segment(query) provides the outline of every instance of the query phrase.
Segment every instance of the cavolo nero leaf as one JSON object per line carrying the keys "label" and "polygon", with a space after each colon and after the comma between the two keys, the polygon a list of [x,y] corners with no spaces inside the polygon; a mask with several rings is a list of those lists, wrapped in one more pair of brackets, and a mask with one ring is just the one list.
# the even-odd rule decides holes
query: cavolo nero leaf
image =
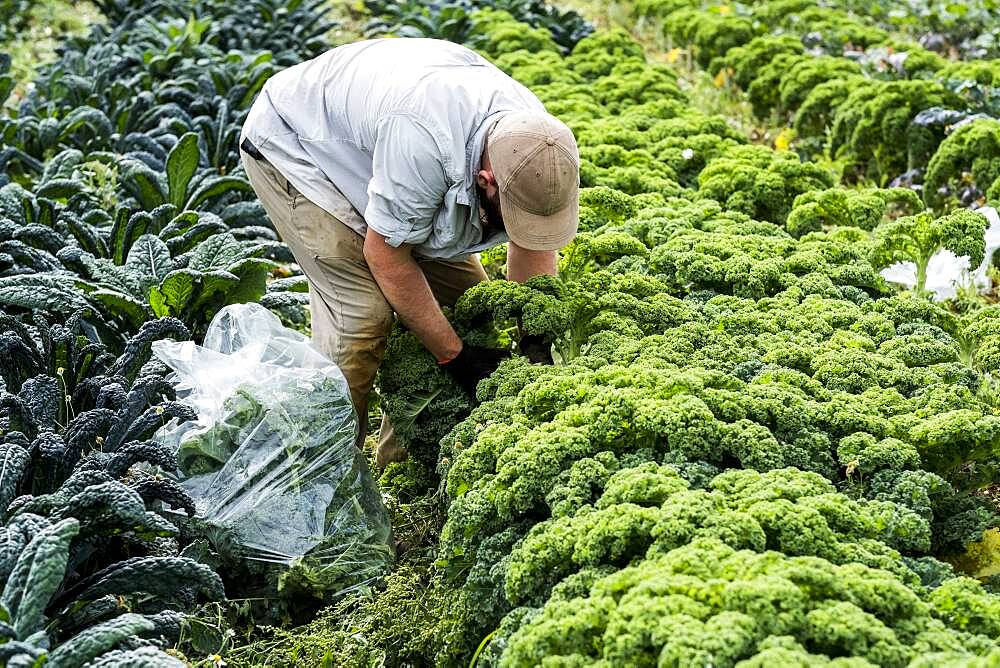
{"label": "cavolo nero leaf", "polygon": [[197,246],[192,253],[189,265],[190,269],[203,271],[224,270],[245,256],[243,246],[229,233],[213,235]]}
{"label": "cavolo nero leaf", "polygon": [[186,208],[195,208],[204,202],[215,197],[225,194],[231,191],[252,192],[252,188],[247,180],[236,176],[221,176],[207,179],[192,193],[189,199],[186,203]]}
{"label": "cavolo nero leaf", "polygon": [[236,263],[228,270],[238,278],[238,284],[232,288],[227,297],[228,303],[246,303],[259,300],[266,291],[267,285],[267,278],[273,267],[278,266],[274,262],[260,258],[247,258]]}
{"label": "cavolo nero leaf", "polygon": [[137,239],[130,250],[124,267],[139,276],[143,293],[151,287],[160,283],[175,267],[166,243],[156,236],[149,234],[145,234]]}
{"label": "cavolo nero leaf", "polygon": [[127,227],[129,219],[129,209],[124,206],[120,206],[115,212],[114,220],[112,226],[108,245],[111,251],[113,261],[119,265],[124,264],[128,249],[126,237]]}
{"label": "cavolo nero leaf", "polygon": [[199,165],[200,155],[196,134],[190,132],[183,135],[168,155],[166,163],[169,202],[178,207],[182,206],[185,202],[189,185]]}
{"label": "cavolo nero leaf", "polygon": [[55,274],[38,274],[18,275],[0,278],[0,305],[65,313],[87,308],[89,304],[78,288],[79,284],[83,282],[73,275]]}
{"label": "cavolo nero leaf", "polygon": [[158,317],[180,313],[186,306],[197,290],[201,274],[191,269],[180,269],[172,272],[165,277],[159,286],[151,288],[149,294],[149,303],[154,313]]}
{"label": "cavolo nero leaf", "polygon": [[153,219],[151,215],[144,211],[139,211],[130,216],[125,226],[122,255],[125,259],[132,246],[138,238],[146,234],[155,232],[155,230],[151,230],[153,223]]}
{"label": "cavolo nero leaf", "polygon": [[164,228],[160,231],[159,238],[165,241],[183,234],[195,226],[199,223],[199,214],[194,211],[183,211],[170,220]]}
{"label": "cavolo nero leaf", "polygon": [[160,176],[144,163],[134,160],[129,160],[123,166],[123,173],[122,182],[128,190],[139,202],[144,209],[151,210],[166,202],[167,198],[163,191],[163,187],[160,182]]}
{"label": "cavolo nero leaf", "polygon": [[84,126],[88,127],[96,136],[105,138],[110,137],[114,130],[110,121],[104,112],[91,106],[80,106],[69,113],[61,122],[61,133],[64,137]]}
{"label": "cavolo nero leaf", "polygon": [[14,443],[0,443],[0,510],[5,510],[16,495],[18,485],[30,462],[30,457],[27,450]]}
{"label": "cavolo nero leaf", "polygon": [[239,286],[240,278],[228,271],[222,270],[213,270],[204,273],[201,278],[202,282],[202,290],[199,296],[198,301],[204,304],[218,293],[226,297]]}
{"label": "cavolo nero leaf", "polygon": [[85,190],[85,186],[83,182],[77,179],[63,178],[58,178],[47,181],[36,188],[35,193],[36,197],[44,197],[52,199],[67,199]]}
{"label": "cavolo nero leaf", "polygon": [[[99,284],[101,288],[114,290],[132,294],[140,292],[139,276],[125,267],[117,265],[105,258],[94,258],[85,254],[80,257],[80,264],[85,267],[87,272],[86,277]],[[88,293],[98,287],[85,284],[78,284],[77,287]]]}
{"label": "cavolo nero leaf", "polygon": [[14,625],[19,637],[25,637],[43,628],[45,620],[44,610],[62,582],[69,557],[70,543],[79,531],[79,521],[69,518],[45,529],[32,540],[40,543],[34,552],[17,608]]}
{"label": "cavolo nero leaf", "polygon": [[127,613],[88,628],[62,644],[48,655],[46,665],[57,666],[81,666],[104,653],[114,648],[129,637],[154,630],[155,625],[143,616],[133,613]]}
{"label": "cavolo nero leaf", "polygon": [[89,295],[92,299],[100,303],[112,315],[124,318],[132,327],[139,328],[150,316],[142,303],[126,294],[110,290],[96,290]]}
{"label": "cavolo nero leaf", "polygon": [[221,221],[210,215],[205,217],[207,221],[199,218],[199,222],[180,234],[167,240],[167,244],[173,256],[190,251],[203,241],[216,234],[225,233],[228,229]]}

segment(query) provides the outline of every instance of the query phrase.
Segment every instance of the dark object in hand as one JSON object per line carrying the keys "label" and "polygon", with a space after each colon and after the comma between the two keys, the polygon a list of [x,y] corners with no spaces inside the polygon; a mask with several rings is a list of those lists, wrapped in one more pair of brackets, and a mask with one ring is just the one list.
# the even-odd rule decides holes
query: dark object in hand
{"label": "dark object in hand", "polygon": [[519,344],[519,350],[521,354],[528,358],[531,363],[552,365],[554,362],[551,351],[551,343],[540,335],[526,335],[521,337]]}
{"label": "dark object in hand", "polygon": [[471,397],[475,398],[477,384],[492,373],[503,360],[510,357],[510,352],[505,350],[476,346],[464,345],[458,356],[441,366]]}

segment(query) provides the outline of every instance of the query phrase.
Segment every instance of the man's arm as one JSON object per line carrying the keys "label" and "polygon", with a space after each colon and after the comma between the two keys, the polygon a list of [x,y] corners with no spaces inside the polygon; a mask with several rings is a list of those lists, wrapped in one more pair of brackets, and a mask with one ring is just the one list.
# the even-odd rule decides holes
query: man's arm
{"label": "man's arm", "polygon": [[425,347],[442,363],[455,358],[462,349],[462,342],[442,312],[423,273],[411,253],[411,246],[404,244],[396,248],[386,243],[385,237],[369,227],[364,242],[364,256],[375,279],[386,298],[408,329],[414,333]]}
{"label": "man's arm", "polygon": [[522,283],[533,276],[545,274],[554,276],[557,272],[558,255],[556,251],[534,251],[521,248],[509,241],[507,253],[507,278],[512,281]]}
{"label": "man's arm", "polygon": [[431,233],[434,214],[443,201],[449,185],[435,137],[419,120],[406,114],[386,117],[379,123],[373,157],[373,176],[368,186],[369,201],[364,214],[368,227],[364,242],[364,255],[374,278],[388,301],[402,321],[440,362],[452,359],[462,350],[462,343],[443,314],[411,252],[412,247],[425,241]]}

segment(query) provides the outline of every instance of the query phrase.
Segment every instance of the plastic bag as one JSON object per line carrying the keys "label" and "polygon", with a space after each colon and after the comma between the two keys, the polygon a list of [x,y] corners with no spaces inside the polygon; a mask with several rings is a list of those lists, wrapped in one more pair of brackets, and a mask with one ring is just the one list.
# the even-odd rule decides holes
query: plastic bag
{"label": "plastic bag", "polygon": [[321,600],[365,583],[384,573],[392,559],[389,517],[361,452],[354,446],[358,427],[346,379],[337,367],[312,347],[306,337],[282,326],[277,316],[256,303],[224,307],[211,322],[203,345],[163,340],[153,343],[153,353],[175,372],[167,378],[176,385],[178,399],[198,410],[197,421],[167,424],[156,437],[176,449],[180,474],[174,477],[196,500],[196,517],[180,521],[188,533],[208,542],[230,590],[235,589],[241,596],[310,593]]}

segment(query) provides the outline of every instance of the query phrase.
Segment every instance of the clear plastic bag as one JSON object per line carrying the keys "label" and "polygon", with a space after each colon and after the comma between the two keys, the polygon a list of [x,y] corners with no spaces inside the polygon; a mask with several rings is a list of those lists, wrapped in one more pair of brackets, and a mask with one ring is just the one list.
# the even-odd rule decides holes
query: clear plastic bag
{"label": "clear plastic bag", "polygon": [[179,474],[174,477],[196,500],[196,517],[181,521],[186,533],[208,543],[229,586],[240,596],[309,593],[321,600],[366,583],[385,572],[392,558],[389,516],[360,451],[355,446],[357,422],[346,380],[338,368],[311,346],[307,337],[284,327],[276,316],[256,303],[224,307],[213,319],[202,347],[192,342],[157,341],[153,345],[154,354],[175,372],[170,375],[179,399],[198,411],[197,421],[167,424],[156,436],[177,450]]}

